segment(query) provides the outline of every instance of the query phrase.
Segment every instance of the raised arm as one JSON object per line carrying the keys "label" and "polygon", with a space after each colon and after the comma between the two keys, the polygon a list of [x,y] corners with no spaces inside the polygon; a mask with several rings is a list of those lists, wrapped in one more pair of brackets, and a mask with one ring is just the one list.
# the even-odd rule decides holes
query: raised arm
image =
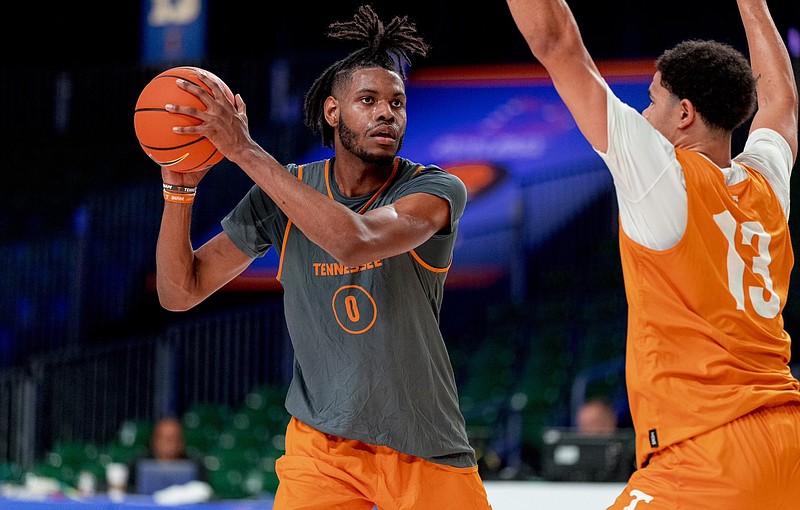
{"label": "raised arm", "polygon": [[792,67],[786,47],[777,30],[767,6],[766,0],[737,0],[748,43],[752,68],[757,81],[757,112],[751,124],[751,132],[759,128],[769,128],[781,134],[789,144],[795,161],[798,149],[798,94]]}
{"label": "raised arm", "polygon": [[593,147],[602,152],[606,152],[608,146],[606,92],[602,77],[584,45],[573,14],[564,0],[507,0],[508,7],[517,26],[537,60],[546,68],[558,93],[567,106],[581,131]]}

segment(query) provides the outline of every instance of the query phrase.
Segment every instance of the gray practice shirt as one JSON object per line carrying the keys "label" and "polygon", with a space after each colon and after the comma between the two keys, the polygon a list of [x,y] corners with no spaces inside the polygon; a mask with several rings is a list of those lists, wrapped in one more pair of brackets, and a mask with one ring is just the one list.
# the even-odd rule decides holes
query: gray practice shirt
{"label": "gray practice shirt", "polygon": [[392,448],[400,452],[457,467],[475,466],[474,451],[468,442],[451,363],[438,325],[444,284],[451,261],[459,221],[467,201],[466,188],[458,178],[433,165],[425,167],[400,157],[395,159],[395,172],[378,196],[345,197],[339,193],[334,180],[335,158],[302,165],[287,165],[287,170],[315,189],[357,212],[381,207],[413,193],[433,194],[450,202],[451,226],[410,252],[352,267],[343,266],[321,248],[309,240],[257,185],[242,200],[222,221],[223,230],[242,251],[253,258],[263,256],[271,246],[277,250],[281,261],[277,277],[283,287],[285,315],[294,351],[293,376],[285,402],[290,415],[324,433]]}

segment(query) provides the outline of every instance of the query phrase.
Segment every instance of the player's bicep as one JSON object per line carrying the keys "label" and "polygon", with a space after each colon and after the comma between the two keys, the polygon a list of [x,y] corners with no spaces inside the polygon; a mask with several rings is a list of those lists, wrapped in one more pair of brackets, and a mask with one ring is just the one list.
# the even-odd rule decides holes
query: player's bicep
{"label": "player's bicep", "polygon": [[567,2],[532,2],[508,0],[508,4],[515,22],[534,55],[549,73],[561,98],[566,104],[581,131],[594,148],[605,152],[607,144],[607,136],[605,92],[604,82],[583,42],[578,26]]}
{"label": "player's bicep", "polygon": [[607,101],[607,91],[605,83],[596,66],[587,53],[583,51],[579,58],[565,58],[548,65],[548,69],[556,89],[570,112],[581,132],[591,145],[598,151],[605,152],[608,146]]}
{"label": "player's bicep", "polygon": [[369,211],[363,215],[364,226],[372,233],[368,237],[373,240],[369,244],[374,251],[375,258],[394,256],[406,252],[417,247],[429,239],[438,232],[450,230],[450,204],[443,198],[427,193],[414,193],[403,197],[392,204]]}
{"label": "player's bicep", "polygon": [[395,204],[395,209],[400,217],[404,219],[404,223],[419,226],[419,233],[423,242],[439,231],[449,231],[451,223],[450,203],[443,198],[429,193],[420,192],[411,194],[400,199]]}

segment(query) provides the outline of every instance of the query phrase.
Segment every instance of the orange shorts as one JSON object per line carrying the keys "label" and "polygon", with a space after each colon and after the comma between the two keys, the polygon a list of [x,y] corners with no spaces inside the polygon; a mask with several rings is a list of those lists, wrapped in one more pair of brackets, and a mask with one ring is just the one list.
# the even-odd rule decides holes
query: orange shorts
{"label": "orange shorts", "polygon": [[671,446],[653,456],[647,466],[634,472],[623,492],[609,510],[669,510],[682,509],[705,510],[751,510],[772,509],[779,510],[800,508],[800,405],[788,404],[782,406],[760,409],[711,431]]}
{"label": "orange shorts", "polygon": [[376,506],[382,510],[449,510],[491,510],[477,467],[457,469],[398,452],[392,449],[321,433],[296,419],[292,418],[287,429],[286,440],[286,453],[276,461],[276,471],[280,481],[273,506],[274,510],[322,509],[327,510],[371,510]]}

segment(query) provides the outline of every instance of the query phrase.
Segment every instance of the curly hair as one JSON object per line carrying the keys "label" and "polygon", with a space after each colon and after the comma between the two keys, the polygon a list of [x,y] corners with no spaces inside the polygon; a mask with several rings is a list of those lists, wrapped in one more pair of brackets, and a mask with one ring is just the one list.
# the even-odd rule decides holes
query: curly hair
{"label": "curly hair", "polygon": [[731,46],[720,42],[705,40],[689,40],[681,43],[663,53],[656,61],[656,68],[661,74],[661,85],[680,99],[689,99],[709,127],[727,131],[732,131],[747,121],[756,110],[756,81],[749,63],[743,54]]}
{"label": "curly hair", "polygon": [[321,133],[323,146],[333,148],[334,130],[324,119],[324,102],[334,89],[351,77],[353,71],[361,69],[379,67],[395,72],[405,79],[404,64],[409,64],[412,56],[426,56],[430,46],[417,34],[415,24],[406,17],[394,17],[387,25],[381,21],[371,6],[365,5],[359,7],[352,21],[330,23],[327,35],[336,39],[360,41],[364,46],[331,65],[315,80],[305,97],[304,104],[304,123],[316,134]]}

